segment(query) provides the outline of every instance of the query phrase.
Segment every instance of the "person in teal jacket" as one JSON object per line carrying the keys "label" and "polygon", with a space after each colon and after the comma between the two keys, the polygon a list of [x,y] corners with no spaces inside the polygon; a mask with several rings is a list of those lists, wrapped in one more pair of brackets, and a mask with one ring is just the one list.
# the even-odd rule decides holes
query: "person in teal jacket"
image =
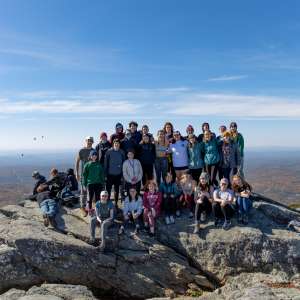
{"label": "person in teal jacket", "polygon": [[211,184],[217,187],[218,183],[216,179],[218,170],[218,166],[220,161],[219,144],[219,142],[216,138],[212,138],[212,135],[210,131],[205,131],[204,134],[203,142],[204,152],[204,160],[206,171],[209,175]]}
{"label": "person in teal jacket", "polygon": [[94,149],[90,153],[90,161],[87,162],[84,167],[83,174],[83,182],[84,188],[88,190],[88,210],[91,211],[92,207],[92,201],[95,196],[95,202],[99,201],[100,199],[100,194],[103,188],[104,184],[104,171],[100,161],[97,160],[97,153]]}
{"label": "person in teal jacket", "polygon": [[204,168],[203,154],[203,150],[204,150],[203,146],[203,142],[199,142],[198,143],[197,138],[194,134],[189,134],[188,137],[189,144],[188,147],[188,153],[189,163],[188,161],[189,172],[194,180],[198,183],[199,182],[199,178],[202,172],[203,166]]}

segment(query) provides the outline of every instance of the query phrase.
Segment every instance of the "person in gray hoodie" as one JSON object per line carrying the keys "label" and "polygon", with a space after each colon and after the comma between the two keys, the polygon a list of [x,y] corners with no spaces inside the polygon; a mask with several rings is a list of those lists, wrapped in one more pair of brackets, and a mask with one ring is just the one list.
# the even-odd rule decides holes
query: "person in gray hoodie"
{"label": "person in gray hoodie", "polygon": [[104,169],[107,181],[106,182],[106,187],[110,200],[111,194],[112,186],[114,186],[114,196],[115,206],[117,207],[118,200],[119,196],[119,188],[121,184],[123,163],[125,160],[125,155],[124,151],[120,148],[120,142],[117,138],[113,142],[113,147],[106,152],[104,162]]}

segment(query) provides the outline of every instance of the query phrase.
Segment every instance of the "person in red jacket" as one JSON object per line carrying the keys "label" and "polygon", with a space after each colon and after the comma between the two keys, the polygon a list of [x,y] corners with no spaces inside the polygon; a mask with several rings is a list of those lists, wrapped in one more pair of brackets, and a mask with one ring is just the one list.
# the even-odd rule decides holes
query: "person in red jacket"
{"label": "person in red jacket", "polygon": [[159,216],[161,207],[162,198],[161,194],[158,190],[157,185],[155,181],[149,181],[146,187],[148,191],[144,192],[143,198],[144,214],[143,213],[144,219],[145,227],[150,227],[150,233],[149,231],[150,236],[154,236],[155,226],[155,219]]}

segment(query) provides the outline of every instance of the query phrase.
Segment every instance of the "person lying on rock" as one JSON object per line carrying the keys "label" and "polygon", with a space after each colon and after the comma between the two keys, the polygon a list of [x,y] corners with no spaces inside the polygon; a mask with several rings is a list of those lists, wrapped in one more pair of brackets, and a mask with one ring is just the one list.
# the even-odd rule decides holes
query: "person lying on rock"
{"label": "person lying on rock", "polygon": [[180,193],[176,183],[174,182],[173,181],[173,177],[171,172],[168,172],[165,177],[163,182],[160,184],[159,191],[161,192],[162,196],[162,208],[165,214],[165,221],[166,225],[173,224],[175,223],[175,218],[174,218],[178,204]]}
{"label": "person lying on rock", "polygon": [[95,232],[97,223],[101,224],[100,225],[100,237],[101,241],[100,248],[99,246],[100,251],[104,251],[106,246],[105,239],[106,234],[109,227],[113,225],[114,211],[114,206],[112,202],[113,201],[108,200],[108,192],[106,191],[102,191],[100,195],[100,200],[96,202],[94,213],[92,210],[90,221],[90,232],[91,238],[90,240],[91,244],[95,244]]}
{"label": "person lying on rock", "polygon": [[210,182],[209,178],[208,173],[204,172],[202,172],[199,178],[199,184],[195,187],[194,194],[196,206],[195,209],[195,224],[194,233],[198,233],[200,228],[200,222],[205,222],[207,215],[211,213],[212,208],[213,196],[214,189]]}
{"label": "person lying on rock", "polygon": [[56,215],[58,210],[58,206],[56,200],[57,199],[49,189],[48,185],[44,184],[41,184],[37,189],[38,195],[37,193],[36,199],[38,203],[43,214],[44,224],[47,228],[49,226],[49,222],[55,229],[57,225],[55,218]]}
{"label": "person lying on rock", "polygon": [[220,182],[220,188],[216,189],[213,194],[213,205],[212,205],[214,217],[215,217],[215,226],[218,226],[220,224],[220,220],[224,218],[225,220],[223,224],[223,229],[226,230],[230,228],[231,224],[231,219],[235,212],[235,210],[233,202],[234,198],[233,195],[233,191],[228,188],[228,179],[224,178],[222,178]]}
{"label": "person lying on rock", "polygon": [[119,230],[119,234],[123,234],[124,232],[124,226],[127,227],[129,223],[131,223],[135,225],[135,229],[134,234],[138,233],[141,227],[142,219],[143,207],[143,203],[142,199],[140,195],[139,196],[136,189],[133,185],[129,190],[129,195],[125,198],[123,212],[124,220],[124,224],[122,225],[121,226]]}
{"label": "person lying on rock", "polygon": [[161,193],[157,191],[157,185],[155,181],[149,181],[146,185],[147,190],[148,191],[144,192],[143,198],[144,214],[143,213],[144,219],[144,223],[146,228],[150,227],[150,231],[149,234],[151,237],[154,236],[155,230],[155,221],[158,216],[159,216],[161,205],[162,200]]}
{"label": "person lying on rock", "polygon": [[234,192],[235,201],[237,205],[238,211],[238,222],[247,225],[248,223],[248,218],[249,212],[252,206],[252,200],[250,199],[251,193],[251,187],[242,177],[238,175],[234,175],[232,179],[232,188]]}

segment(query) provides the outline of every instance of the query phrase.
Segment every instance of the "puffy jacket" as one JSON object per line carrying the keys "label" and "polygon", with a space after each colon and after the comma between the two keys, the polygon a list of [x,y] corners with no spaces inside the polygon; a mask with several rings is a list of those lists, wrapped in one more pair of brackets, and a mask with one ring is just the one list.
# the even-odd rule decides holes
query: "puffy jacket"
{"label": "puffy jacket", "polygon": [[212,139],[203,143],[204,145],[204,161],[206,165],[208,165],[217,164],[220,160],[220,156],[218,147],[219,147],[217,139],[213,138]]}
{"label": "puffy jacket", "polygon": [[198,169],[203,168],[204,164],[203,157],[203,142],[199,143],[198,142],[194,144],[193,147],[188,146],[189,167],[189,169]]}

